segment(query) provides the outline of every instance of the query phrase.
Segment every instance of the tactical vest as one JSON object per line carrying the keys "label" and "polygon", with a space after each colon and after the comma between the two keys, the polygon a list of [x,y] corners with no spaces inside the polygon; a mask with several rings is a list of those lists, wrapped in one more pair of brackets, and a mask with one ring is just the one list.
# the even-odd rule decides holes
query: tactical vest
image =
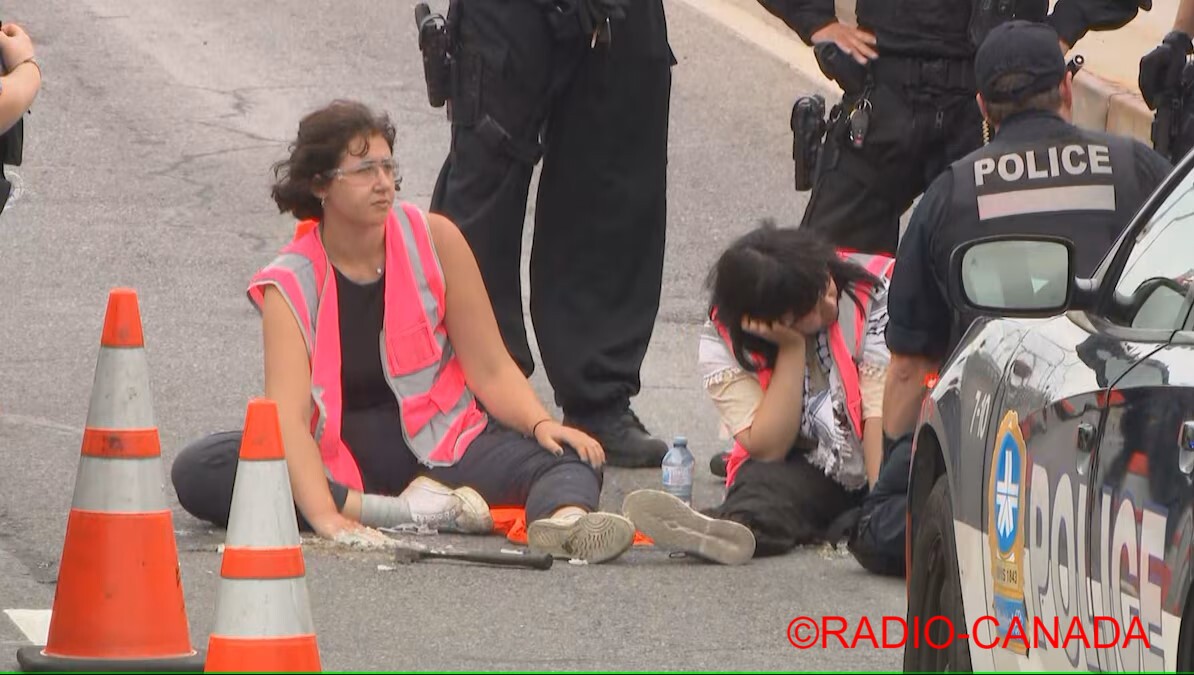
{"label": "tactical vest", "polygon": [[[866,330],[870,313],[871,283],[855,284],[853,290],[860,300],[858,304],[846,293],[840,293],[838,307],[838,320],[828,328],[828,341],[831,355],[847,396],[846,407],[855,436],[861,441],[863,425],[858,368],[863,356]],[[875,277],[890,281],[895,262],[894,258],[883,255],[839,251],[840,256],[861,266]],[[726,487],[733,483],[738,468],[750,455],[736,440],[727,463]],[[765,366],[765,360],[758,354],[747,353],[754,365],[761,388],[767,390],[773,371]],[[732,352],[733,348],[728,331],[714,313],[707,327],[715,330]]]}
{"label": "tactical vest", "polygon": [[[1078,275],[1089,276],[1127,225],[1141,201],[1133,142],[1128,139],[1071,126],[1041,139],[1012,142],[996,137],[992,142],[951,166],[953,184],[950,207],[941,221],[942,230],[934,236],[932,258],[938,262],[937,277],[944,293],[950,255],[955,247],[975,238],[1003,234],[1038,234],[1068,237],[1075,245],[1075,266]],[[999,280],[1005,297],[1032,297],[1030,259],[1026,259],[1024,274],[1005,275]],[[954,307],[948,350],[953,350],[977,316]]]}
{"label": "tactical vest", "polygon": [[1139,188],[1132,140],[1070,126],[1068,132],[1033,141],[1007,142],[996,137],[991,143],[952,165],[953,190],[950,214],[944,221],[951,232],[947,237],[951,248],[970,239],[993,234],[1044,234],[1069,237],[1076,245],[1076,266],[1079,274],[1089,275],[1122,232],[1139,206]]}
{"label": "tactical vest", "polygon": [[[464,372],[448,338],[444,322],[445,282],[426,219],[417,207],[402,202],[386,219],[383,329],[379,338],[383,373],[399,404],[401,429],[407,445],[422,464],[430,467],[454,465],[488,422],[466,385]],[[341,353],[336,282],[316,221],[299,222],[293,241],[268,265],[254,276],[247,291],[251,302],[260,310],[266,285],[280,290],[301,328],[311,367],[312,433],[331,478],[351,488],[364,489],[360,470],[341,436],[342,412]]]}

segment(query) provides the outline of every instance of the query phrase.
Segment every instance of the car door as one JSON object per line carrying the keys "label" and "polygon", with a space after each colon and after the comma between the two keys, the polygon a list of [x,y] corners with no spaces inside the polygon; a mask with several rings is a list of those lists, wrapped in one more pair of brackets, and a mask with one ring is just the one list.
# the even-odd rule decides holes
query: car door
{"label": "car door", "polygon": [[1093,460],[1087,508],[1088,599],[1092,615],[1104,617],[1089,637],[1095,645],[1099,670],[1106,672],[1171,671],[1176,667],[1177,632],[1189,591],[1189,533],[1194,464],[1194,332],[1191,320],[1194,256],[1194,183],[1188,175],[1126,244],[1106,281],[1100,308],[1087,316],[1094,331],[1077,349],[1107,383],[1101,399],[1103,426]]}
{"label": "car door", "polygon": [[[990,569],[986,571],[988,608],[1005,636],[1012,616],[1021,616],[1027,643],[1003,642],[990,653],[996,669],[1107,670],[1174,667],[1177,627],[1189,586],[1184,566],[1175,589],[1171,571],[1188,559],[1190,515],[1166,517],[1173,509],[1188,509],[1183,471],[1194,469],[1194,459],[1176,450],[1184,429],[1194,450],[1193,406],[1171,384],[1177,342],[1191,310],[1190,278],[1194,277],[1194,177],[1187,172],[1146,209],[1096,275],[1100,299],[1090,311],[1076,311],[1032,326],[1007,364],[988,430],[984,466],[984,518]],[[1153,639],[1126,640],[1134,616]],[[1194,338],[1190,338],[1189,357],[1194,367]]]}
{"label": "car door", "polygon": [[[989,652],[995,670],[1085,670],[1098,662],[1094,652],[1087,653],[1080,644],[1039,640],[1033,628],[1039,623],[1051,628],[1055,622],[1064,630],[1076,619],[1084,625],[1092,625],[1091,609],[1086,596],[1086,512],[1088,480],[1103,414],[1102,395],[1105,387],[1098,370],[1073,348],[1090,337],[1090,326],[1070,315],[1033,325],[1009,360],[988,431],[984,467],[984,519],[989,553],[985,573],[994,635],[981,637],[983,644],[999,643]],[[1011,627],[1012,616],[1021,618],[1019,635]]]}

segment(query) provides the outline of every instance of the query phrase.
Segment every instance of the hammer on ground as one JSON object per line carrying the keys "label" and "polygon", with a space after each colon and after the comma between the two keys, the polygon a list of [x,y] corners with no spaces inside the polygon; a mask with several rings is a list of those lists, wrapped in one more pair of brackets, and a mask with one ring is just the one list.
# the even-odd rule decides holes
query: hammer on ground
{"label": "hammer on ground", "polygon": [[400,564],[408,564],[427,559],[443,559],[511,567],[518,567],[541,570],[547,570],[552,567],[553,559],[550,554],[539,554],[528,552],[517,554],[457,551],[423,548],[400,545],[395,547],[395,561]]}

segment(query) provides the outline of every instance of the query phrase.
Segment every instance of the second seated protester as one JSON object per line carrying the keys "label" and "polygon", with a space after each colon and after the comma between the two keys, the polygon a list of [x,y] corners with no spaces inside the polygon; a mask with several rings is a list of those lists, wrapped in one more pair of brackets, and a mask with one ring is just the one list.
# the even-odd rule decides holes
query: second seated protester
{"label": "second seated protester", "polygon": [[840,517],[856,508],[877,477],[882,459],[882,398],[889,355],[885,344],[887,287],[894,261],[889,256],[839,252],[818,235],[804,229],[779,228],[768,221],[735,241],[723,252],[710,273],[711,311],[700,336],[698,364],[703,384],[735,446],[728,460],[725,502],[702,513],[663,491],[641,490],[627,495],[622,512],[660,548],[687,553],[723,564],[743,564],[753,557],[779,554],[824,539]]}
{"label": "second seated protester", "polygon": [[[591,436],[553,420],[504,346],[474,256],[453,222],[395,199],[400,174],[392,152],[396,132],[390,120],[358,102],[337,101],[302,118],[288,158],[277,165],[272,196],[279,209],[300,221],[293,241],[253,277],[247,293],[263,317],[265,396],[277,402],[286,458],[301,526],[333,540],[383,537],[374,528],[424,524],[445,532],[488,534],[494,529],[489,505],[526,507],[528,547],[557,556],[602,562],[617,558],[633,544],[634,526],[623,516],[598,511],[604,450]],[[172,465],[172,478],[181,505],[194,516],[226,528],[238,459],[239,433],[229,432],[203,438],[183,450]]]}

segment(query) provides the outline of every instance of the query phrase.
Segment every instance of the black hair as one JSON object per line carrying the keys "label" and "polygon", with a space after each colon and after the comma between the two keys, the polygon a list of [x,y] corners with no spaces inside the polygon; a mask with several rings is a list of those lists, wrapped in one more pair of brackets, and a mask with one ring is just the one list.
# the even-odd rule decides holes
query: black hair
{"label": "black hair", "polygon": [[875,285],[880,281],[860,265],[842,258],[834,247],[818,234],[802,229],[777,227],[773,219],[763,219],[758,227],[735,240],[721,255],[709,272],[705,287],[711,292],[709,311],[728,331],[734,356],[741,366],[751,372],[758,370],[746,352],[760,354],[768,368],[774,367],[778,349],[775,344],[743,331],[742,323],[745,316],[766,321],[780,320],[788,312],[800,318],[813,310],[833,279],[840,292],[848,294],[856,303],[861,304],[855,290],[860,283]]}
{"label": "black hair", "polygon": [[[289,212],[299,219],[322,218],[323,210],[320,200],[312,193],[312,188],[327,183],[327,173],[337,168],[345,152],[363,156],[369,152],[368,140],[371,135],[380,133],[392,152],[397,131],[387,114],[375,112],[364,104],[356,101],[336,100],[327,106],[308,114],[300,120],[297,136],[290,146],[290,157],[276,163],[273,168],[277,181],[270,191],[280,212]],[[364,136],[362,147],[350,148],[350,142]]]}

